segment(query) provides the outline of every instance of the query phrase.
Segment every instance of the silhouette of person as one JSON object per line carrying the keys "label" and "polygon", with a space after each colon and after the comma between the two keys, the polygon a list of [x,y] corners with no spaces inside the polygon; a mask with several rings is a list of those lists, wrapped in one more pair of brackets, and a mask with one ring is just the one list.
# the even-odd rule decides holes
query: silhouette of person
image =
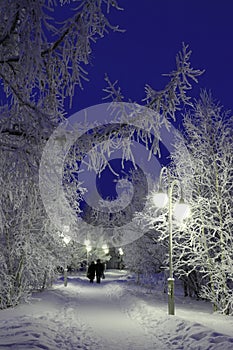
{"label": "silhouette of person", "polygon": [[88,279],[89,277],[90,283],[93,283],[93,281],[95,277],[95,273],[96,269],[94,261],[92,261],[88,268],[87,275]]}
{"label": "silhouette of person", "polygon": [[97,259],[97,262],[95,266],[96,278],[97,281],[95,282],[99,283],[101,282],[101,278],[103,278],[104,272],[104,264],[100,262],[102,261],[99,259]]}

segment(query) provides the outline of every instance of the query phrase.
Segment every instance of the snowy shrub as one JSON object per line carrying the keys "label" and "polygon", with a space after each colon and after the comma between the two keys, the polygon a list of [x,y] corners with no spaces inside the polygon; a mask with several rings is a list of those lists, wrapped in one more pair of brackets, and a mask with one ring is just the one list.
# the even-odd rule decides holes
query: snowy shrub
{"label": "snowy shrub", "polygon": [[156,234],[151,231],[144,235],[140,238],[132,243],[124,247],[124,263],[129,271],[135,272],[137,276],[138,283],[142,275],[146,276],[150,276],[156,273],[160,272],[163,267],[166,256],[165,251],[166,247],[158,242],[156,239]]}

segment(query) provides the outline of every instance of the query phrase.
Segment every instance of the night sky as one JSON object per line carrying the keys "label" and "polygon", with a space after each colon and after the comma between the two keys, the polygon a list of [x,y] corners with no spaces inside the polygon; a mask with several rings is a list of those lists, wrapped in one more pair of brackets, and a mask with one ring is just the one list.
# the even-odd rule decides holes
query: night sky
{"label": "night sky", "polygon": [[124,11],[111,10],[110,19],[112,24],[119,24],[121,28],[127,31],[123,33],[115,33],[111,32],[92,46],[91,64],[86,67],[90,81],[83,84],[84,91],[77,89],[72,110],[67,109],[68,116],[77,111],[95,104],[106,102],[102,100],[105,95],[102,89],[106,86],[103,75],[107,73],[112,81],[118,80],[126,101],[130,100],[140,103],[145,96],[144,87],[147,82],[155,89],[162,89],[169,80],[161,75],[175,69],[175,56],[182,46],[182,42],[189,45],[192,52],[191,60],[193,68],[205,69],[205,73],[199,78],[199,85],[194,84],[192,96],[197,97],[201,88],[210,89],[214,97],[227,109],[233,110],[232,88],[233,68],[233,22],[232,18],[233,8],[233,2],[228,0],[146,0],[124,1],[120,0],[119,4],[124,7]]}
{"label": "night sky", "polygon": [[[193,68],[205,70],[204,74],[199,77],[199,84],[193,83],[193,89],[190,93],[191,96],[198,98],[201,89],[211,90],[213,97],[223,105],[225,110],[233,110],[232,86],[233,70],[233,2],[229,0],[141,0],[119,0],[119,5],[125,9],[120,12],[112,9],[109,17],[111,24],[118,24],[120,28],[125,29],[125,33],[111,32],[92,46],[92,53],[90,59],[90,64],[85,67],[88,72],[89,82],[83,82],[83,90],[77,88],[72,109],[66,108],[68,117],[81,109],[105,102],[111,102],[102,99],[106,95],[102,90],[107,86],[104,77],[106,72],[113,83],[117,79],[126,101],[131,100],[140,104],[145,96],[144,88],[147,83],[156,90],[162,89],[168,83],[168,78],[161,75],[175,69],[175,56],[182,48],[182,43],[188,44],[192,51],[191,60]],[[108,189],[105,196],[109,196]]]}

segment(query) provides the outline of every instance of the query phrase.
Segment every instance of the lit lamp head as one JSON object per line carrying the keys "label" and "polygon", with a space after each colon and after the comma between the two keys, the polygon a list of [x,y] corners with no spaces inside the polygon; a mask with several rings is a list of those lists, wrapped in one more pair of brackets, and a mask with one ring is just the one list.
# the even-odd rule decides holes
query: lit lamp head
{"label": "lit lamp head", "polygon": [[89,244],[91,243],[89,239],[87,239],[84,241],[84,245],[85,243],[87,253],[89,253],[92,249],[91,245]]}
{"label": "lit lamp head", "polygon": [[190,214],[190,207],[187,203],[186,204],[182,198],[179,202],[175,204],[173,213],[175,218],[179,221],[185,220]]}
{"label": "lit lamp head", "polygon": [[122,248],[119,248],[118,250],[120,256],[121,254],[121,257],[124,253]]}
{"label": "lit lamp head", "polygon": [[70,242],[71,238],[68,236],[64,236],[63,238],[63,242],[64,241],[66,245]]}
{"label": "lit lamp head", "polygon": [[70,226],[68,225],[64,225],[63,227],[63,231],[64,233],[68,233],[70,230]]}
{"label": "lit lamp head", "polygon": [[163,208],[167,205],[168,201],[168,197],[167,193],[165,193],[160,190],[159,192],[153,194],[153,201],[154,205],[158,208]]}
{"label": "lit lamp head", "polygon": [[89,253],[92,249],[92,247],[90,246],[86,246],[86,251]]}
{"label": "lit lamp head", "polygon": [[66,234],[69,233],[70,229],[70,226],[68,225],[64,225],[63,228],[61,235],[60,235],[66,245],[67,244],[70,242],[71,238],[71,237]]}
{"label": "lit lamp head", "polygon": [[103,244],[102,249],[103,249],[105,254],[108,254],[109,253],[109,249],[107,245],[108,244]]}
{"label": "lit lamp head", "polygon": [[91,240],[87,239],[84,241],[85,246],[89,246],[90,245],[90,241]]}

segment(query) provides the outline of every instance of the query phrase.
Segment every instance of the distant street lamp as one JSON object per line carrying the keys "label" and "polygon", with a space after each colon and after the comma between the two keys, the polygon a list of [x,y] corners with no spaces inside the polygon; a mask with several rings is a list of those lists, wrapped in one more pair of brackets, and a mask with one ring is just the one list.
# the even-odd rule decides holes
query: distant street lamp
{"label": "distant street lamp", "polygon": [[[103,250],[106,256],[109,252],[109,249],[107,244],[103,244],[102,247]],[[106,265],[107,267],[106,261],[104,261],[104,269],[106,272]]]}
{"label": "distant street lamp", "polygon": [[108,244],[104,244],[103,243],[102,248],[105,254],[108,254],[109,253],[109,249],[107,245]]}
{"label": "distant street lamp", "polygon": [[180,183],[178,179],[174,179],[173,181],[170,181],[170,176],[168,176],[168,193],[161,192],[161,183],[162,175],[164,171],[168,171],[166,167],[161,169],[160,178],[160,188],[159,192],[153,195],[153,201],[155,205],[160,208],[164,208],[168,203],[168,214],[169,236],[169,267],[168,290],[168,315],[175,315],[174,287],[173,266],[173,234],[172,230],[173,216],[180,222],[189,216],[190,210],[189,206],[184,201],[181,194],[181,200],[173,206],[172,201],[173,190],[176,185],[180,189],[182,194],[182,189]]}
{"label": "distant street lamp", "polygon": [[122,261],[123,259],[122,258],[124,254],[123,249],[121,248],[119,248],[118,251],[120,257],[119,268],[121,271],[122,267]]}
{"label": "distant street lamp", "polygon": [[118,251],[120,256],[122,256],[124,253],[122,248],[119,248]]}
{"label": "distant street lamp", "polygon": [[86,247],[86,256],[87,262],[86,267],[86,271],[88,271],[88,265],[89,257],[89,253],[92,249],[91,245],[90,244],[90,240],[86,239],[84,242],[84,243]]}
{"label": "distant street lamp", "polygon": [[62,234],[62,238],[65,244],[66,249],[65,253],[65,257],[64,272],[64,285],[66,288],[67,284],[67,274],[68,270],[67,263],[67,247],[71,239],[71,237],[64,234],[65,233],[69,233],[70,229],[71,228],[67,225],[64,225]]}

